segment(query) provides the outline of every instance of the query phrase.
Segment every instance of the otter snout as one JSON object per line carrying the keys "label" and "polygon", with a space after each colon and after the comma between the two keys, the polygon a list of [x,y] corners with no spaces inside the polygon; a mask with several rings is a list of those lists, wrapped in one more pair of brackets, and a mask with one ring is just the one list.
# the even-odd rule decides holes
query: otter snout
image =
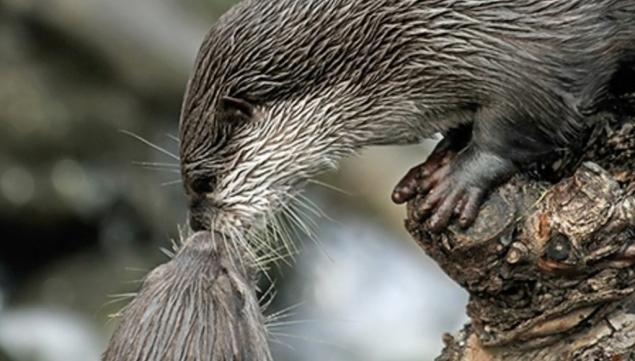
{"label": "otter snout", "polygon": [[189,224],[191,229],[196,232],[210,230],[211,222],[211,216],[213,213],[215,208],[213,202],[203,195],[196,195],[190,198],[189,207]]}

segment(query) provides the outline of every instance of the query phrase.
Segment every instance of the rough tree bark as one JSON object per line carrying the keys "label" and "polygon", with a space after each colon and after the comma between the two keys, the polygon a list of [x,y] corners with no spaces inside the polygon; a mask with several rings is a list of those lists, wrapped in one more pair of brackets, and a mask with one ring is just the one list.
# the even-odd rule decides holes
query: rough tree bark
{"label": "rough tree bark", "polygon": [[635,360],[635,135],[634,98],[631,94],[612,102],[612,111],[589,118],[593,130],[586,149],[580,154],[568,154],[541,167],[540,174],[565,175],[559,183],[548,183],[527,175],[517,177],[496,191],[483,207],[475,225],[465,231],[452,225],[444,234],[430,234],[425,225],[415,221],[414,210],[422,199],[418,198],[410,202],[406,227],[425,252],[438,262],[443,270],[470,293],[467,309],[471,322],[455,336],[445,335],[446,348],[436,361],[488,361],[581,360],[614,361]]}

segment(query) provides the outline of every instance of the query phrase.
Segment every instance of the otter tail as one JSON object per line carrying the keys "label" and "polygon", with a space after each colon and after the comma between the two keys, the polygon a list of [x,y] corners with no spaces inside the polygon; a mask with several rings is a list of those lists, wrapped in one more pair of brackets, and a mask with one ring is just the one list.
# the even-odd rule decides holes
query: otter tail
{"label": "otter tail", "polygon": [[140,291],[123,312],[120,324],[114,333],[107,350],[103,356],[102,361],[124,361],[128,360],[151,361],[173,361],[193,359],[207,361],[248,360],[271,361],[272,357],[268,345],[264,319],[255,292],[251,272],[226,247],[219,237],[209,232],[199,232],[188,238],[179,252],[171,261],[156,268],[146,278]]}

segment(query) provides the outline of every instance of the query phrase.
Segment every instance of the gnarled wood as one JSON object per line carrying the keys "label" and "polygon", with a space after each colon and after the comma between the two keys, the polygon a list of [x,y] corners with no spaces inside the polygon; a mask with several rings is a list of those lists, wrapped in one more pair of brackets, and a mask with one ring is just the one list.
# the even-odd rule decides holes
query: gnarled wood
{"label": "gnarled wood", "polygon": [[519,176],[495,192],[483,207],[475,225],[465,231],[453,225],[442,234],[430,233],[426,226],[417,222],[413,214],[421,198],[416,199],[409,204],[408,230],[426,252],[439,263],[445,272],[469,292],[471,296],[466,310],[472,321],[456,337],[445,336],[446,348],[438,361],[608,360],[635,360],[635,118],[621,115],[625,108],[611,114],[605,114],[589,119],[595,128],[586,150],[581,154],[569,155],[553,163],[543,164],[541,170],[568,175],[556,184],[539,181],[528,176]]}

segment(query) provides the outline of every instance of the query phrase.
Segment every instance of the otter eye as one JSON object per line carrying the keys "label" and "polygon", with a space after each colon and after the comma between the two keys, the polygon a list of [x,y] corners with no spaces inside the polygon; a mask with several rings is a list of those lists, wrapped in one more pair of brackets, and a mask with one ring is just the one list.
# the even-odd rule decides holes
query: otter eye
{"label": "otter eye", "polygon": [[203,177],[199,177],[194,179],[191,183],[191,188],[194,193],[199,194],[209,193],[213,192],[216,184],[216,178],[212,176],[207,176]]}

